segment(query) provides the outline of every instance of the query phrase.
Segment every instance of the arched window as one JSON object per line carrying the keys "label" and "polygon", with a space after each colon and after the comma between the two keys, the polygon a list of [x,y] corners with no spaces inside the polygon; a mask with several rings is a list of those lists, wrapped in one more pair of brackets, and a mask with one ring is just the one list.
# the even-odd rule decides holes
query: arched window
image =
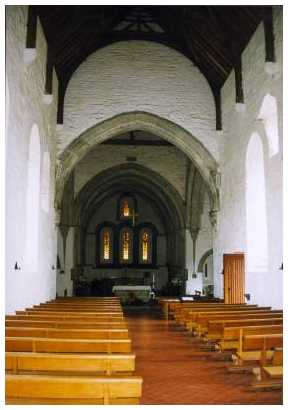
{"label": "arched window", "polygon": [[118,203],[118,212],[117,219],[120,220],[134,220],[135,216],[137,212],[137,207],[136,200],[133,195],[127,194],[120,196]]}
{"label": "arched window", "polygon": [[152,234],[151,229],[147,228],[145,228],[140,231],[139,236],[139,259],[140,263],[147,264],[151,264],[152,262]]}
{"label": "arched window", "polygon": [[131,211],[132,211],[130,207],[129,208],[129,203],[127,198],[125,198],[122,203],[121,214],[122,216],[127,217],[131,216]]}
{"label": "arched window", "polygon": [[269,149],[269,156],[270,158],[275,155],[279,153],[279,144],[278,125],[277,102],[275,97],[269,94],[264,97],[261,107],[258,118],[263,121],[264,126],[268,141]]}
{"label": "arched window", "polygon": [[36,272],[38,268],[38,258],[39,236],[39,222],[40,200],[40,174],[41,152],[39,132],[37,125],[34,124],[31,131],[30,138],[28,164],[26,202],[26,263],[27,269],[31,272]]}
{"label": "arched window", "polygon": [[110,227],[104,227],[101,229],[100,236],[100,263],[106,264],[110,264],[113,263],[113,253],[114,249],[113,245],[114,239],[113,229]]}
{"label": "arched window", "polygon": [[119,257],[121,265],[122,264],[131,264],[133,261],[133,230],[128,227],[124,227],[120,232],[120,238],[119,236],[120,243],[119,250],[120,248],[120,253]]}
{"label": "arched window", "polygon": [[257,133],[253,133],[250,139],[247,150],[246,159],[246,221],[247,243],[247,267],[250,272],[263,272],[267,271],[268,265],[268,248],[267,225],[266,202],[265,176],[264,169],[264,162],[263,147],[261,139]]}

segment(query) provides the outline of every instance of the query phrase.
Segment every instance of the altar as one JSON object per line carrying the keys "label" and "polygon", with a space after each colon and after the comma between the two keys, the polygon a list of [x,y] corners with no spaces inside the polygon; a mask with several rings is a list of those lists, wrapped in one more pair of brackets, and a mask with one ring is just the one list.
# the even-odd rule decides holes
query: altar
{"label": "altar", "polygon": [[151,295],[151,286],[145,285],[142,286],[138,285],[127,285],[123,286],[117,285],[118,286],[113,286],[112,290],[115,295],[115,296],[119,297],[122,303],[125,304],[132,304],[138,301],[145,303],[149,302]]}

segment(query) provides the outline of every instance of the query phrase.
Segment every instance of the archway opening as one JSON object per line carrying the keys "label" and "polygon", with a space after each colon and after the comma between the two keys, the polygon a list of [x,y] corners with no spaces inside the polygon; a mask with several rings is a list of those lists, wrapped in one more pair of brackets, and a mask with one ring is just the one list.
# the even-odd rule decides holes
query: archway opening
{"label": "archway opening", "polygon": [[[118,285],[122,280],[140,286],[147,284],[164,293],[174,292],[183,294],[188,276],[192,275],[191,265],[192,249],[186,254],[187,231],[197,229],[201,232],[201,218],[207,186],[199,172],[186,155],[173,144],[153,134],[138,129],[128,132],[124,132],[93,147],[82,159],[78,161],[65,185],[62,206],[60,229],[63,235],[67,238],[67,231],[73,230],[74,240],[73,281],[78,291],[85,281],[89,283],[106,278]],[[210,248],[209,236],[206,232],[201,239],[201,248]],[[61,290],[56,292],[61,295]],[[88,290],[82,289],[84,293]]]}

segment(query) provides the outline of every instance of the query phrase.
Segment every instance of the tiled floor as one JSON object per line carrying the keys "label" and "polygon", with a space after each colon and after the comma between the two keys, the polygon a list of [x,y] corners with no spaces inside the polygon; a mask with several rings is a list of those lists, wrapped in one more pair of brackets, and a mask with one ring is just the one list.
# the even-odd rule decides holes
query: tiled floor
{"label": "tiled floor", "polygon": [[136,354],[136,374],[143,376],[143,392],[141,404],[157,404],[161,405],[174,404],[282,404],[282,394],[278,391],[255,392],[247,390],[250,379],[250,375],[232,374],[226,370],[227,362],[213,360],[214,353],[201,351],[199,347],[199,341],[188,337],[186,333],[178,329],[170,321],[169,325],[161,316],[159,310],[155,309],[148,310],[138,310],[126,312],[133,346],[133,350]]}

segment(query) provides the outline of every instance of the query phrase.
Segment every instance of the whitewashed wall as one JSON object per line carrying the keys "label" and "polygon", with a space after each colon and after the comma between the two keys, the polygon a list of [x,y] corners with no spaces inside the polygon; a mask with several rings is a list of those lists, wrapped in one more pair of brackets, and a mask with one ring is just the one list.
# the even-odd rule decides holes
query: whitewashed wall
{"label": "whitewashed wall", "polygon": [[217,161],[218,155],[218,144],[215,134],[215,107],[213,95],[206,79],[196,66],[192,65],[191,61],[173,49],[153,42],[137,41],[125,41],[112,44],[99,50],[88,57],[79,67],[70,80],[66,93],[64,107],[64,126],[58,135],[58,147],[60,153],[76,138],[86,130],[95,125],[118,114],[137,111],[144,111],[164,118],[176,123],[186,129],[204,145]]}
{"label": "whitewashed wall", "polygon": [[[280,8],[274,8],[274,26],[277,64],[279,70],[277,74],[272,76],[265,73],[265,49],[263,24],[260,24],[242,55],[244,94],[246,108],[245,112],[240,113],[235,111],[235,95],[234,72],[230,75],[222,89],[223,133],[220,160],[220,165],[222,178],[221,195],[221,209],[219,221],[219,230],[215,239],[215,254],[214,258],[216,294],[221,297],[223,293],[222,258],[223,253],[247,252],[246,205],[246,171],[245,162],[248,143],[252,134],[256,131],[261,138],[264,149],[264,163],[266,182],[266,196],[268,228],[268,270],[261,272],[251,272],[246,265],[246,293],[251,293],[251,302],[278,307],[282,306],[282,272],[279,268],[283,260],[282,249],[282,91],[282,14]],[[270,158],[268,150],[268,139],[262,122],[258,119],[263,99],[268,93],[277,98],[278,118],[278,132],[280,140],[280,150],[278,154]]]}
{"label": "whitewashed wall", "polygon": [[[37,27],[37,57],[29,66],[25,66],[23,56],[25,45],[28,6],[6,6],[6,75],[9,92],[9,116],[6,129],[7,133],[6,138],[6,312],[11,313],[18,309],[53,298],[56,293],[56,270],[51,269],[53,264],[56,268],[56,233],[54,227],[53,201],[54,197],[54,171],[56,146],[54,135],[56,120],[57,79],[54,71],[53,91],[54,99],[52,104],[48,106],[42,101],[44,90],[47,45],[39,20]],[[40,192],[39,205],[45,199],[46,206],[35,210],[35,218],[39,218],[39,224],[38,253],[36,259],[36,269],[29,270],[26,262],[36,249],[25,245],[29,223],[26,218],[27,212],[26,208],[28,176],[28,162],[30,135],[33,124],[38,127],[41,147],[40,160],[41,173],[45,172],[50,177],[49,192],[47,192],[47,185],[43,191],[40,176]],[[50,168],[48,173],[44,168],[43,163],[44,151],[50,154]],[[20,266],[20,270],[14,270],[15,262]]]}

